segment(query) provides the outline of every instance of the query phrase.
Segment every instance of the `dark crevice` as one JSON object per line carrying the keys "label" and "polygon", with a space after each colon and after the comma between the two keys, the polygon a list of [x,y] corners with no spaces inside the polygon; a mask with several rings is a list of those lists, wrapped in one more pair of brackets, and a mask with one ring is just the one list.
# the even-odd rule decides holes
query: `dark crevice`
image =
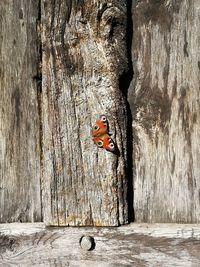
{"label": "dark crevice", "polygon": [[50,32],[51,40],[53,36],[55,36],[54,32],[54,28],[55,14],[55,2],[57,1],[53,0],[52,0],[51,4],[52,8],[51,13],[52,17],[51,15],[50,30]]}
{"label": "dark crevice", "polygon": [[[37,72],[35,76],[32,78],[36,81],[37,87],[37,102],[38,108],[39,128],[39,136],[40,160],[40,167],[41,171],[40,176],[40,189],[41,187],[42,183],[42,179],[43,159],[43,145],[42,141],[43,137],[42,130],[42,107],[41,103],[42,85],[42,73],[41,69],[42,61],[42,51],[41,32],[41,0],[38,0],[38,5],[37,24],[37,37],[38,41],[37,52],[38,56],[37,63]],[[43,221],[43,214],[42,195],[42,190],[40,190],[41,214],[41,221]]]}
{"label": "dark crevice", "polygon": [[68,52],[69,48],[67,43],[65,41],[65,34],[66,26],[69,21],[71,14],[72,9],[72,5],[71,1],[67,1],[65,6],[64,9],[66,12],[63,13],[62,22],[60,30],[61,44],[62,59],[62,63],[66,72],[66,76],[70,76],[69,77],[74,73],[75,69],[75,67],[70,57]]}
{"label": "dark crevice", "polygon": [[126,143],[127,151],[127,169],[128,189],[127,193],[128,211],[128,219],[129,223],[134,221],[135,217],[134,213],[133,200],[134,195],[133,194],[133,142],[132,121],[132,115],[131,111],[130,106],[127,99],[128,95],[128,90],[131,82],[133,78],[133,72],[132,55],[131,50],[132,52],[132,41],[133,31],[132,10],[132,0],[127,0],[127,15],[126,36],[127,53],[128,61],[128,67],[126,71],[120,76],[119,83],[119,87],[124,96],[126,101],[127,113],[127,145]]}

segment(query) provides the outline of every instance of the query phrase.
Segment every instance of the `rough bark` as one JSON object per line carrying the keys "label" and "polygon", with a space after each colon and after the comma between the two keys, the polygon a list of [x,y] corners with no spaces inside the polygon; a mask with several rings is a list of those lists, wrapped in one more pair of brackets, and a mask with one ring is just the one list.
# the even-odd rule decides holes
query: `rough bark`
{"label": "rough bark", "polygon": [[[127,8],[124,1],[116,0],[111,2],[105,1],[73,1],[57,0],[53,1],[42,1],[42,22],[43,26],[42,43],[43,57],[42,74],[43,78],[42,95],[42,102],[43,168],[42,183],[44,220],[47,224],[56,225],[115,225],[128,223],[127,186],[127,160],[126,145],[127,139],[126,135],[127,121],[125,97],[119,87],[119,79],[127,68],[126,41],[126,18]],[[111,153],[103,149],[96,148],[91,137],[91,127],[101,114],[105,114],[109,120],[112,137],[116,143],[119,151],[118,153]]]}
{"label": "rough bark", "polygon": [[36,78],[38,74],[38,43],[37,33],[38,1],[10,1],[0,1],[0,98],[0,222],[26,221],[41,221],[40,184],[40,159],[39,136],[39,121],[37,99],[37,89],[38,87]]}
{"label": "rough bark", "polygon": [[134,10],[133,18],[134,22],[133,47],[133,55],[135,78],[129,98],[133,116],[134,145],[133,149],[135,173],[134,182],[134,204],[136,221],[151,222],[200,222],[200,170],[199,166],[200,158],[200,77],[199,73],[200,67],[200,38],[199,17],[200,4],[199,0],[189,1],[166,1],[137,1]]}

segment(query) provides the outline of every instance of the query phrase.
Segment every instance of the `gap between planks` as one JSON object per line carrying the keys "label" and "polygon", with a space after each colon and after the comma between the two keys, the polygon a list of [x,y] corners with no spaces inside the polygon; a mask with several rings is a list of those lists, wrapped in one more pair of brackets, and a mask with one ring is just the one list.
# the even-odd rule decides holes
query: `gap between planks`
{"label": "gap between planks", "polygon": [[160,224],[158,223],[154,224],[140,223],[141,224],[136,223],[132,223],[128,225],[117,227],[63,227],[47,226],[43,223],[9,223],[5,224],[0,224],[0,235],[13,235],[11,236],[19,235],[28,235],[43,231],[49,229],[59,231],[60,228],[61,232],[72,233],[87,233],[94,234],[100,231],[102,234],[106,233],[113,232],[126,235],[127,234],[137,234],[148,235],[154,237],[180,238],[191,238],[200,239],[200,225],[198,224],[165,224],[164,223]]}

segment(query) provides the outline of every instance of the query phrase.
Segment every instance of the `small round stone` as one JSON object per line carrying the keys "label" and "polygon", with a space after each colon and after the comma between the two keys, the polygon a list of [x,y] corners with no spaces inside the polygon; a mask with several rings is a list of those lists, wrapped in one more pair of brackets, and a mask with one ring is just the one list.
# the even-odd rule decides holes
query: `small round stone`
{"label": "small round stone", "polygon": [[94,238],[90,236],[82,236],[80,240],[80,245],[82,249],[88,251],[93,249],[94,247]]}

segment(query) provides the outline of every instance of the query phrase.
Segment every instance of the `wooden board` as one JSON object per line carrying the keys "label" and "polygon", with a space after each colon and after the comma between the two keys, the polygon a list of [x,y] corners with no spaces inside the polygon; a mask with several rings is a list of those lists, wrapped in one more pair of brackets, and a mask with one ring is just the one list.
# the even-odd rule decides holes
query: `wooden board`
{"label": "wooden board", "polygon": [[[122,0],[116,0],[111,3],[101,3],[97,0],[79,1],[68,1],[50,2],[42,0],[42,23],[43,27],[42,40],[43,61],[42,66],[42,128],[43,138],[42,185],[44,221],[51,225],[67,225],[76,226],[85,225],[110,226],[128,223],[127,182],[128,178],[127,165],[127,119],[125,98],[119,87],[119,78],[127,67],[125,34],[126,30],[126,6]],[[109,128],[117,148],[114,154],[96,146],[92,141],[91,128],[103,113],[109,119]]]}
{"label": "wooden board", "polygon": [[200,222],[200,105],[200,92],[199,88],[200,80],[199,72],[200,68],[200,20],[199,14],[200,0],[188,1],[148,1],[137,1],[133,8],[133,43],[134,81],[130,89],[129,100],[133,116],[133,132],[134,136],[133,157],[133,163],[135,171],[134,184],[134,205],[136,222],[169,222],[194,223]]}
{"label": "wooden board", "polygon": [[33,1],[29,0],[25,1],[9,1],[0,1],[0,45],[1,49],[0,56],[0,222],[12,222],[17,221],[26,222],[41,221],[40,181],[40,144],[39,133],[40,125],[38,107],[38,79],[37,81],[39,62],[39,42],[37,33],[38,5],[39,1]]}
{"label": "wooden board", "polygon": [[[87,228],[83,227],[79,228],[70,227],[64,228],[56,228],[54,227],[45,229],[45,224],[5,224],[0,226],[0,267],[18,266],[22,267],[31,266],[75,266],[88,267],[92,266],[113,267],[133,266],[138,267],[154,267],[187,266],[198,267],[200,264],[200,229],[199,225],[157,224],[133,224],[116,228],[114,227],[104,228],[100,227],[96,228]],[[93,237],[95,241],[95,246],[93,250],[89,251],[85,251],[80,247],[79,240],[84,235],[89,235]]]}

